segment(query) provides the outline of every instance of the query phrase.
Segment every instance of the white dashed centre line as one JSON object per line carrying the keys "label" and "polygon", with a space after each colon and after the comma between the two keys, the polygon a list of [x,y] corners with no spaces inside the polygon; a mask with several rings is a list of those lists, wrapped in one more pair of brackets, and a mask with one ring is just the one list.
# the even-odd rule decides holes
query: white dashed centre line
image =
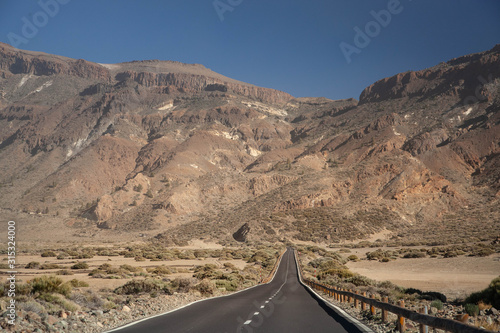
{"label": "white dashed centre line", "polygon": [[251,320],[248,320],[244,322],[244,325],[247,325],[251,323]]}
{"label": "white dashed centre line", "polygon": [[259,315],[259,312],[255,312],[254,315]]}

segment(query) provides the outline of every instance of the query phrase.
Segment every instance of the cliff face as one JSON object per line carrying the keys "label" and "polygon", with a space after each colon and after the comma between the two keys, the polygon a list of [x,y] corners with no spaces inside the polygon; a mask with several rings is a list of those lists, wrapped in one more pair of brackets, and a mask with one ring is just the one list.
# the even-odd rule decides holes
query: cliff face
{"label": "cliff face", "polygon": [[97,64],[86,61],[82,59],[75,60],[62,57],[54,57],[49,55],[45,55],[37,53],[17,50],[5,44],[0,43],[0,71],[3,72],[3,76],[7,77],[13,74],[30,74],[38,76],[45,76],[61,74],[83,78],[107,81],[111,79],[109,71],[105,68]]}
{"label": "cliff face", "polygon": [[[469,236],[497,235],[500,215],[500,69],[499,46],[485,52],[458,58],[426,70],[404,73],[377,82],[363,90],[359,103],[354,99],[334,101],[324,98],[293,98],[284,92],[258,87],[223,76],[200,65],[157,60],[112,64],[99,64],[40,53],[16,50],[0,43],[0,209],[8,210],[23,219],[29,216],[53,220],[55,227],[105,237],[120,237],[148,232],[151,237],[174,243],[202,237],[220,241],[247,240],[299,239],[305,241],[332,241],[353,240],[386,229],[397,239],[422,239],[425,228],[439,229],[446,224],[471,229]],[[449,232],[444,235],[458,241],[460,235]]]}
{"label": "cliff face", "polygon": [[284,104],[293,97],[286,93],[280,91],[248,85],[239,84],[226,82],[222,80],[200,75],[177,73],[151,73],[127,71],[116,74],[116,79],[120,81],[130,79],[146,87],[157,87],[163,92],[170,93],[174,92],[189,93],[193,93],[207,91],[215,91],[226,92],[244,96],[264,102],[275,104]]}
{"label": "cliff face", "polygon": [[500,77],[500,68],[498,65],[500,57],[500,44],[495,47],[488,51],[477,54],[460,57],[441,64],[431,68],[418,71],[411,71],[403,73],[387,78],[378,81],[363,90],[360,96],[360,104],[383,101],[388,99],[409,98],[415,97],[422,98],[441,97],[446,95],[457,96],[462,99],[470,98],[466,102],[473,102],[479,100],[486,100],[491,99],[491,93],[482,87]]}

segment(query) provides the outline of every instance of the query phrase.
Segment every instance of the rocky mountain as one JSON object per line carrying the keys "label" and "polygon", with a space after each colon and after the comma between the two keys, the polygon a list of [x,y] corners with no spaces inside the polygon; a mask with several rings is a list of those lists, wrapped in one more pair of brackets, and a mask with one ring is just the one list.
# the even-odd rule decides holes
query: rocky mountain
{"label": "rocky mountain", "polygon": [[213,239],[222,242],[234,242],[233,233],[240,240],[253,239],[343,242],[383,233],[392,241],[436,243],[474,237],[485,241],[500,234],[500,45],[488,51],[454,59],[425,70],[403,73],[376,82],[362,92],[358,99],[295,98],[284,92],[255,86],[225,77],[200,65],[166,61],[139,61],[117,64],[99,64],[36,52],[18,50],[0,42],[0,207],[4,213],[26,224],[26,237],[36,239],[43,230],[52,229],[60,238],[89,237],[96,239],[133,239],[140,235],[180,245],[193,238]]}

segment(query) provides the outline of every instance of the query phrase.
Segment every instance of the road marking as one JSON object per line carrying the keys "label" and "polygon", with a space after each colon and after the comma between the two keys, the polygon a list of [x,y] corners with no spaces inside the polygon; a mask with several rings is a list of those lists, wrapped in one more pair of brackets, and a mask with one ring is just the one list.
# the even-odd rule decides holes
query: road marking
{"label": "road marking", "polygon": [[265,301],[265,303],[269,303],[269,301]]}
{"label": "road marking", "polygon": [[263,304],[260,308],[262,308],[260,309],[264,308],[264,306]]}
{"label": "road marking", "polygon": [[244,325],[246,325],[250,324],[252,320],[248,320],[244,322]]}
{"label": "road marking", "polygon": [[254,315],[259,315],[259,312],[255,312]]}
{"label": "road marking", "polygon": [[[238,291],[225,295],[211,297],[195,301],[174,309],[169,311],[150,316],[124,325],[116,327],[104,332],[105,333],[109,333],[121,330],[131,326],[133,326],[144,321],[149,320],[154,318],[172,313],[188,307],[195,304],[210,300],[215,299],[233,296],[236,294],[242,293],[251,289],[260,287],[261,286],[269,284],[275,280],[273,279],[277,276],[278,269],[276,269],[271,280],[264,284],[258,284]],[[280,266],[284,255],[279,260],[279,264]],[[287,273],[288,271],[288,264],[289,258],[288,256],[287,267]]]}

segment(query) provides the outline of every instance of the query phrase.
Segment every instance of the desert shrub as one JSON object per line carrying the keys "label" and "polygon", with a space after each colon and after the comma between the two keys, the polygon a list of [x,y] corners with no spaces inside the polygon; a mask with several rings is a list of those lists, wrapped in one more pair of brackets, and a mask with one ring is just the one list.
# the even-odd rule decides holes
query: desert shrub
{"label": "desert shrub", "polygon": [[359,259],[357,255],[349,255],[347,259],[351,261],[359,261]]}
{"label": "desert shrub", "polygon": [[49,251],[51,250],[42,252],[41,257],[55,257],[58,255],[53,251]]}
{"label": "desert shrub", "polygon": [[146,280],[133,280],[128,282],[124,285],[120,287],[116,288],[114,292],[118,294],[124,294],[128,295],[144,293],[150,293],[154,291],[158,292],[162,292],[166,294],[172,294],[170,289],[164,282],[157,280],[150,279]]}
{"label": "desert shrub", "polygon": [[345,279],[345,282],[354,284],[356,286],[369,286],[374,285],[377,283],[375,281],[364,276],[359,275],[355,275],[355,276]]}
{"label": "desert shrub", "polygon": [[110,275],[114,274],[117,275],[121,275],[125,273],[121,268],[114,266],[110,266],[106,269],[105,273]]}
{"label": "desert shrub", "polygon": [[467,314],[471,316],[477,316],[479,313],[479,306],[475,304],[467,303],[466,305],[465,303],[464,309]]}
{"label": "desert shrub", "polygon": [[347,269],[343,268],[337,268],[335,269],[330,269],[325,271],[321,271],[317,276],[318,280],[323,280],[327,278],[329,276],[336,276],[342,279],[353,278],[356,274]]}
{"label": "desert shrub", "polygon": [[38,267],[42,270],[51,269],[57,269],[61,268],[61,266],[57,264],[53,263],[46,263],[41,265]]}
{"label": "desert shrub", "polygon": [[234,264],[227,262],[223,264],[226,269],[230,269],[234,271],[238,271],[238,269]]}
{"label": "desert shrub", "polygon": [[74,273],[66,269],[62,269],[64,270],[60,270],[56,272],[56,275],[74,275]]}
{"label": "desert shrub", "polygon": [[389,281],[382,281],[377,284],[377,287],[384,289],[394,289],[398,287],[393,283]]}
{"label": "desert shrub", "polygon": [[69,298],[74,302],[80,306],[85,308],[92,309],[99,309],[103,307],[105,302],[97,293],[91,290],[87,290],[82,292],[78,291],[73,292]]}
{"label": "desert shrub", "polygon": [[485,257],[495,253],[495,252],[493,249],[489,248],[481,247],[483,248],[478,248],[473,250],[471,254],[471,256],[474,256]]}
{"label": "desert shrub", "polygon": [[87,282],[75,279],[73,279],[69,281],[69,283],[72,287],[76,288],[81,287],[87,287],[90,285]]}
{"label": "desert shrub", "polygon": [[60,259],[65,259],[67,258],[67,254],[65,253],[60,253],[57,257],[57,259],[62,260]]}
{"label": "desert shrub", "polygon": [[213,264],[207,264],[203,266],[198,266],[195,268],[193,277],[200,279],[200,280],[205,279],[211,279],[219,277],[223,274],[221,271],[216,270],[217,266]]}
{"label": "desert shrub", "polygon": [[57,294],[43,294],[41,295],[40,295],[39,299],[47,302],[51,304],[55,304],[60,306],[64,310],[73,312],[79,310],[80,308],[77,304]]}
{"label": "desert shrub", "polygon": [[89,265],[85,262],[79,262],[77,263],[72,266],[71,265],[71,269],[76,269],[74,270],[81,269],[88,269],[89,267]]}
{"label": "desert shrub", "polygon": [[78,256],[79,252],[75,249],[69,249],[67,250],[64,251],[70,256],[73,257]]}
{"label": "desert shrub", "polygon": [[445,258],[450,258],[457,257],[458,255],[457,251],[455,251],[449,250],[451,251],[446,251],[443,256]]}
{"label": "desert shrub", "polygon": [[437,310],[441,310],[443,309],[443,305],[442,301],[438,300],[435,300],[431,302],[430,306],[436,308]]}
{"label": "desert shrub", "polygon": [[193,280],[191,279],[181,278],[177,278],[170,282],[172,289],[178,292],[188,292],[193,285]]}
{"label": "desert shrub", "polygon": [[497,309],[500,309],[500,276],[491,281],[490,285],[482,291],[471,294],[470,296],[466,298],[465,303],[478,304],[480,301],[486,304],[490,304]]}
{"label": "desert shrub", "polygon": [[198,290],[202,295],[213,295],[216,289],[216,288],[215,284],[211,281],[207,280],[203,280],[198,284],[194,286],[194,289]]}
{"label": "desert shrub", "polygon": [[31,262],[30,262],[24,267],[27,269],[35,269],[39,268],[40,264],[39,262],[33,261]]}
{"label": "desert shrub", "polygon": [[145,269],[149,272],[149,273],[157,275],[167,275],[172,273],[170,269],[167,267],[163,265],[161,266],[153,267]]}
{"label": "desert shrub", "polygon": [[47,293],[58,293],[68,297],[71,291],[71,285],[63,282],[63,280],[55,276],[43,276],[32,279],[29,284],[31,287],[31,292],[34,293],[44,294]]}
{"label": "desert shrub", "polygon": [[228,291],[236,291],[238,287],[238,283],[235,281],[221,280],[217,280],[215,281],[217,288],[223,288]]}
{"label": "desert shrub", "polygon": [[23,302],[19,303],[19,309],[20,309],[26,312],[33,312],[41,316],[45,315],[46,311],[44,307],[39,303],[35,301],[26,301],[28,302]]}
{"label": "desert shrub", "polygon": [[66,269],[61,269],[61,270],[56,272],[56,275],[73,275],[74,273]]}
{"label": "desert shrub", "polygon": [[105,310],[109,310],[107,311],[114,309],[118,308],[117,307],[116,303],[115,303],[112,301],[106,301],[102,307]]}
{"label": "desert shrub", "polygon": [[319,258],[314,260],[310,261],[308,265],[314,268],[316,268],[320,270],[324,270],[341,268],[345,268],[341,263],[335,260],[333,260],[329,258]]}
{"label": "desert shrub", "polygon": [[273,255],[266,251],[262,250],[258,250],[253,254],[247,262],[250,263],[256,262],[262,264],[271,258]]}
{"label": "desert shrub", "polygon": [[366,255],[367,259],[370,260],[380,260],[386,256],[383,250],[379,249],[378,250],[371,252],[367,252]]}
{"label": "desert shrub", "polygon": [[141,272],[142,270],[142,268],[140,267],[136,267],[126,264],[124,264],[120,266],[120,269],[134,273],[135,272]]}
{"label": "desert shrub", "polygon": [[81,253],[76,256],[73,256],[72,259],[90,259],[94,257],[94,253],[92,252],[83,252],[85,253]]}
{"label": "desert shrub", "polygon": [[98,269],[93,269],[92,271],[88,273],[88,275],[93,277],[94,278],[105,278],[106,276],[106,272],[102,270]]}
{"label": "desert shrub", "polygon": [[318,269],[322,271],[331,269],[335,269],[344,268],[344,266],[340,263],[338,261],[332,260],[326,260],[319,264]]}
{"label": "desert shrub", "polygon": [[[16,283],[16,295],[29,295],[31,292],[32,294],[32,287],[30,283]],[[1,293],[0,295],[4,295],[4,293]]]}
{"label": "desert shrub", "polygon": [[111,268],[112,266],[112,265],[108,263],[105,263],[101,265],[97,268],[100,270],[106,271],[107,270]]}
{"label": "desert shrub", "polygon": [[424,258],[426,257],[426,253],[419,251],[412,251],[404,254],[403,258]]}

